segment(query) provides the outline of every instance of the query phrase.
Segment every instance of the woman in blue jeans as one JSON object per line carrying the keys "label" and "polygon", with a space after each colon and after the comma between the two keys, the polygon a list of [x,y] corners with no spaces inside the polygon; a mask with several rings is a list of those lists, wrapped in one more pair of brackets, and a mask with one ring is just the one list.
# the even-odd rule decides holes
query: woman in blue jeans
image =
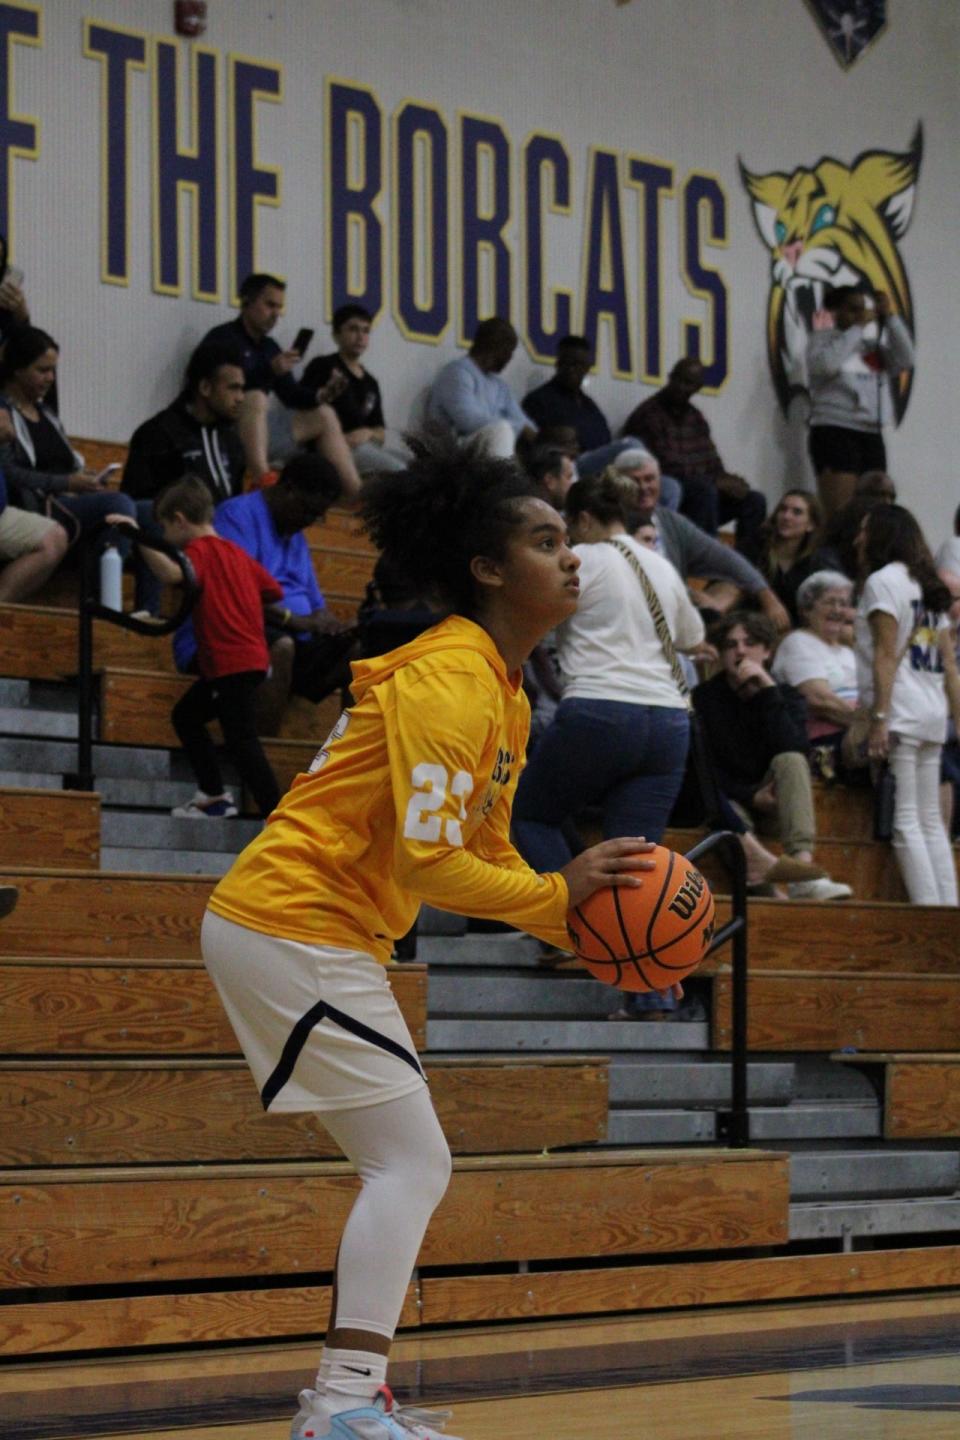
{"label": "woman in blue jeans", "polygon": [[[633,563],[640,565],[654,589],[676,650],[690,652],[704,644],[704,626],[677,571],[667,560],[631,538],[623,488],[607,475],[574,483],[566,499],[567,524],[581,564],[579,609],[556,632],[556,649],[564,693],[553,721],[537,744],[519,784],[512,816],[517,847],[531,866],[542,873],[564,867],[573,858],[568,837],[573,820],[588,806],[600,806],[604,839],[637,834],[659,843],[683,780],[689,737],[688,705],[675,680]],[[655,1013],[675,1008],[676,1000],[650,995],[637,997],[631,1013]]]}

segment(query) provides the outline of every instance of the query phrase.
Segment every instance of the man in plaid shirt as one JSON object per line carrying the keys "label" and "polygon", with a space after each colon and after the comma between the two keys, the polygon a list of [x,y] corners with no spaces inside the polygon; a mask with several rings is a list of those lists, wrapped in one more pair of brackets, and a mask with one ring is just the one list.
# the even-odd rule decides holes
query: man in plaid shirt
{"label": "man in plaid shirt", "polygon": [[737,547],[742,547],[758,530],[766,514],[766,499],[760,492],[751,489],[743,477],[727,472],[712,439],[707,419],[690,401],[704,384],[704,365],[692,356],[678,360],[670,373],[667,386],[639,405],[626,420],[622,433],[638,437],[659,460],[662,473],[678,480],[684,492],[679,510],[709,534],[715,534],[719,526],[734,518],[737,522]]}

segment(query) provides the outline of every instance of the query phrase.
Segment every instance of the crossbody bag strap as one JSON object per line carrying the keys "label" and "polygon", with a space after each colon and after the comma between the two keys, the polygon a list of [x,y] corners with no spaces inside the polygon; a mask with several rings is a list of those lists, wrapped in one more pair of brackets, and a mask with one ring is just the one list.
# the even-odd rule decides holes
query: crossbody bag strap
{"label": "crossbody bag strap", "polygon": [[642,565],[630,546],[611,537],[606,543],[612,546],[627,560],[638,580],[652,618],[657,635],[666,658],[670,666],[673,678],[688,708],[693,708],[690,692],[658,595]]}

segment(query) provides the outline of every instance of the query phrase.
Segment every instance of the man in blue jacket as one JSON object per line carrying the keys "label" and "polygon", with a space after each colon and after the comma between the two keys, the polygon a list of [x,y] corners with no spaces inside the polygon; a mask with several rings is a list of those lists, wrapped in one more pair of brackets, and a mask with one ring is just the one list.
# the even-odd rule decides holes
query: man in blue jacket
{"label": "man in blue jacket", "polygon": [[[215,509],[214,524],[217,534],[236,543],[260,563],[283,588],[283,601],[265,608],[265,628],[271,663],[270,673],[257,692],[258,734],[266,736],[277,734],[291,692],[316,703],[349,682],[348,658],[356,646],[356,629],[348,629],[329,611],[315,576],[305,529],[321,520],[341,495],[340,479],[331,465],[319,455],[303,454],[288,462],[275,485],[226,500]],[[174,648],[177,667],[191,671],[197,647],[189,619],[175,634]]]}

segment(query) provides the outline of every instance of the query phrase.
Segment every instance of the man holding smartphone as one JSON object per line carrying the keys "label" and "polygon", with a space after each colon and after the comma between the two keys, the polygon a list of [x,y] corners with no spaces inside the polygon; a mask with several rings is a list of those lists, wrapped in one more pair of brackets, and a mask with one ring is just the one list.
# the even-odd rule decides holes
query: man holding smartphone
{"label": "man holding smartphone", "polygon": [[359,493],[361,480],[331,402],[341,393],[345,383],[342,377],[332,377],[326,386],[314,389],[296,380],[292,373],[303,357],[295,347],[284,351],[270,335],[284,308],[285,282],[265,272],[247,276],[240,288],[241,309],[236,319],[209,330],[204,342],[231,342],[237,349],[244,375],[244,395],[238,418],[238,429],[246,456],[247,468],[258,484],[271,483],[274,478],[270,460],[281,459],[310,444],[334,466],[342,482],[344,502],[351,502]]}

